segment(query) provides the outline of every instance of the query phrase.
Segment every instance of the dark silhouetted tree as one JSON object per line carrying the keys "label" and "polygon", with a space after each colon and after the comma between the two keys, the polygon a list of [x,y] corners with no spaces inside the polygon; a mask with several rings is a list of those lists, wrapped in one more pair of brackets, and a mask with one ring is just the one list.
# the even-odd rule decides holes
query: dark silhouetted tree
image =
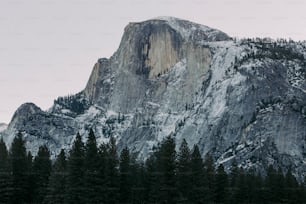
{"label": "dark silhouetted tree", "polygon": [[179,149],[178,155],[177,158],[177,179],[178,185],[179,197],[180,202],[184,202],[188,201],[191,195],[191,188],[192,184],[191,177],[191,171],[190,150],[187,143],[185,139],[184,138]]}
{"label": "dark silhouetted tree", "polygon": [[236,160],[235,159],[232,161],[231,170],[229,176],[229,187],[230,185],[229,194],[229,202],[232,203],[236,203],[236,196],[238,191],[239,175],[239,170],[238,165]]}
{"label": "dark silhouetted tree", "polygon": [[0,203],[9,203],[12,191],[11,174],[10,172],[9,157],[8,151],[6,145],[1,137],[0,144]]}
{"label": "dark silhouetted tree", "polygon": [[290,167],[286,173],[284,181],[285,183],[285,193],[284,191],[286,201],[288,201],[290,203],[299,203],[298,200],[298,195],[299,185],[296,179],[292,174],[292,171]]}
{"label": "dark silhouetted tree", "polygon": [[216,173],[215,186],[215,199],[216,203],[227,203],[228,201],[228,177],[224,169],[224,166],[221,164],[220,164],[217,169]]}
{"label": "dark silhouetted tree", "polygon": [[158,152],[153,148],[154,151],[146,161],[145,166],[145,182],[144,184],[146,193],[146,201],[150,203],[158,203],[160,199],[160,186],[161,180],[160,182],[161,175],[161,171],[159,171],[157,160],[158,156]]}
{"label": "dark silhouetted tree", "polygon": [[85,199],[84,180],[84,157],[85,155],[84,144],[81,137],[79,133],[78,133],[72,147],[68,160],[68,167],[67,184],[66,199],[67,203],[76,204],[81,203],[85,203]]}
{"label": "dark silhouetted tree", "polygon": [[118,202],[119,194],[119,182],[118,177],[119,179],[118,165],[119,161],[118,160],[117,149],[115,137],[111,136],[108,144],[108,155],[106,167],[107,185],[107,195],[108,203],[116,203]]}
{"label": "dark silhouetted tree", "polygon": [[107,165],[109,156],[108,145],[109,144],[101,144],[99,148],[98,149],[98,156],[97,165],[98,163],[97,175],[96,179],[98,186],[97,193],[97,197],[98,203],[105,203],[105,202],[107,199],[108,180],[108,176],[107,175],[108,169]]}
{"label": "dark silhouetted tree", "polygon": [[19,132],[15,138],[14,139],[10,150],[10,154],[12,170],[12,182],[13,192],[11,199],[11,203],[18,204],[26,202],[31,202],[30,198],[28,193],[30,188],[29,183],[29,168],[27,158],[26,150],[24,141],[21,133]]}
{"label": "dark silhouetted tree", "polygon": [[85,195],[87,204],[88,203],[98,203],[99,199],[99,194],[98,196],[97,192],[99,188],[98,171],[99,160],[98,155],[98,151],[95,134],[94,133],[92,129],[90,129],[85,147],[85,152],[84,171],[85,169],[84,175]]}
{"label": "dark silhouetted tree", "polygon": [[[132,185],[131,178],[132,180],[130,161],[130,155],[129,151],[127,147],[125,147],[122,151],[120,155],[119,165],[120,167],[120,181],[119,179],[120,187],[120,200],[118,200],[122,203],[127,203],[131,201],[131,191]],[[132,175],[135,176],[137,175]]]}
{"label": "dark silhouetted tree", "polygon": [[191,154],[191,159],[190,163],[191,171],[191,183],[192,185],[190,191],[191,191],[190,200],[193,203],[203,203],[205,199],[205,198],[209,192],[207,192],[207,187],[208,189],[207,182],[207,178],[205,173],[204,175],[204,167],[202,158],[199,149],[197,145],[194,145],[193,150]]}
{"label": "dark silhouetted tree", "polygon": [[215,200],[215,171],[214,162],[212,156],[209,154],[207,154],[205,158],[204,164],[205,172],[204,170],[206,177],[207,175],[207,188],[208,186],[207,193],[207,197],[206,195],[205,200],[206,202],[210,201],[210,202]]}
{"label": "dark silhouetted tree", "polygon": [[51,166],[50,153],[46,145],[42,146],[40,146],[37,155],[34,159],[33,166],[33,173],[34,177],[32,178],[35,180],[34,187],[34,202],[37,203],[42,203],[43,200],[46,194],[49,181],[49,177],[51,172]]}
{"label": "dark silhouetted tree", "polygon": [[246,182],[246,176],[245,172],[243,168],[239,168],[238,179],[235,188],[236,189],[235,194],[235,201],[238,203],[244,203],[247,199],[248,201],[247,194],[248,188]]}
{"label": "dark silhouetted tree", "polygon": [[143,162],[139,161],[136,160],[137,155],[135,154],[131,154],[130,159],[131,179],[131,202],[134,203],[144,203],[145,201],[145,178],[145,168]]}
{"label": "dark silhouetted tree", "polygon": [[175,203],[177,198],[176,177],[176,160],[175,141],[173,137],[171,136],[167,136],[162,142],[159,149],[158,148],[159,153],[157,159],[157,164],[158,170],[161,173],[160,178],[161,182],[160,187],[160,200],[166,203]]}
{"label": "dark silhouetted tree", "polygon": [[65,202],[66,188],[67,168],[67,163],[66,158],[65,151],[62,149],[60,153],[57,157],[52,169],[51,175],[50,176],[48,188],[47,193],[45,200],[45,203],[53,204],[52,203],[62,204]]}

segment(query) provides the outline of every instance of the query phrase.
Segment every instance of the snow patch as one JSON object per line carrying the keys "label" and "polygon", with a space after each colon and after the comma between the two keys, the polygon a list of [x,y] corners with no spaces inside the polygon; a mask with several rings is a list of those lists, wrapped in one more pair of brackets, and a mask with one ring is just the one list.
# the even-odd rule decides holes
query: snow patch
{"label": "snow patch", "polygon": [[160,20],[165,21],[174,29],[179,32],[184,39],[188,40],[192,34],[193,35],[196,31],[202,31],[210,39],[215,39],[215,38],[221,31],[209,27],[204,25],[199,24],[173,17],[165,16],[161,16],[150,20]]}
{"label": "snow patch", "polygon": [[222,160],[218,161],[217,162],[217,163],[222,164],[227,162],[235,158],[237,156],[234,155],[232,156],[231,156]]}
{"label": "snow patch", "polygon": [[97,115],[101,114],[101,110],[100,110],[96,107],[95,106],[91,106],[85,113],[77,117],[76,120],[81,122],[88,121],[90,119],[92,119],[96,117]]}
{"label": "snow patch", "polygon": [[106,113],[106,117],[108,118],[111,117],[119,115],[118,114],[118,113],[112,110],[108,110]]}

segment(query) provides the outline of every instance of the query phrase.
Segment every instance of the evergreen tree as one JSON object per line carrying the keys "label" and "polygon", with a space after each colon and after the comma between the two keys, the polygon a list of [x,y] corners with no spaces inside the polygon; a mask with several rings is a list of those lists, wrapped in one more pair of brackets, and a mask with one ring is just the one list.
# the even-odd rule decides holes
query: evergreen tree
{"label": "evergreen tree", "polygon": [[245,180],[246,185],[247,187],[246,198],[248,203],[252,203],[256,202],[257,203],[259,202],[258,197],[260,196],[257,191],[258,188],[260,188],[260,181],[258,181],[254,171],[253,170],[249,170],[246,175]]}
{"label": "evergreen tree", "polygon": [[155,150],[146,161],[145,166],[145,180],[144,187],[145,185],[146,196],[145,200],[149,203],[158,203],[160,199],[160,181],[161,173],[162,172],[158,171],[157,162],[157,154],[158,154]]}
{"label": "evergreen tree", "polygon": [[158,169],[157,170],[161,173],[160,177],[161,181],[160,190],[160,200],[166,203],[175,203],[176,201],[177,196],[176,181],[176,159],[175,142],[174,138],[171,136],[167,136],[162,142],[159,150],[157,165]]}
{"label": "evergreen tree", "polygon": [[276,184],[275,191],[276,202],[281,203],[283,203],[285,200],[284,194],[284,190],[285,180],[283,172],[281,168],[278,168],[276,176],[276,182],[275,180]]}
{"label": "evergreen tree", "polygon": [[177,173],[178,187],[178,191],[180,194],[180,201],[188,201],[191,195],[191,185],[192,187],[191,178],[191,171],[190,150],[187,143],[185,139],[184,138],[179,149],[177,167]]}
{"label": "evergreen tree", "polygon": [[107,199],[108,180],[107,171],[108,167],[107,166],[109,155],[108,148],[108,144],[101,144],[98,150],[98,156],[97,165],[98,163],[97,175],[96,179],[98,186],[97,193],[97,197],[98,203],[105,203]]}
{"label": "evergreen tree", "polygon": [[109,143],[101,145],[98,150],[93,131],[91,129],[85,146],[79,134],[77,134],[67,162],[64,149],[58,156],[51,170],[50,152],[46,146],[41,146],[33,162],[31,152],[26,153],[25,145],[20,132],[15,138],[9,153],[4,142],[0,139],[0,203],[138,203],[250,203],[305,203],[305,184],[300,185],[289,168],[285,176],[280,168],[276,170],[270,165],[265,180],[253,170],[246,171],[238,167],[236,162],[232,162],[231,174],[227,175],[221,163],[215,172],[213,159],[210,155],[206,155],[204,164],[198,146],[195,145],[191,154],[185,139],[181,145],[176,156],[174,137],[169,136],[163,140],[146,161],[145,166],[136,160],[136,156],[130,153],[127,147],[123,149],[118,160],[116,141],[112,136]]}
{"label": "evergreen tree", "polygon": [[264,192],[263,194],[264,190],[264,185],[263,185],[264,183],[263,178],[258,172],[257,174],[253,173],[255,174],[254,183],[255,187],[254,185],[255,190],[254,195],[254,201],[252,202],[257,203],[265,203],[263,202],[264,200]]}
{"label": "evergreen tree", "polygon": [[34,193],[35,197],[34,198],[34,202],[38,203],[42,203],[43,200],[46,194],[49,180],[49,178],[51,171],[51,166],[50,153],[46,145],[43,146],[40,146],[37,155],[34,160],[33,166],[33,170],[35,182],[34,187]]}
{"label": "evergreen tree", "polygon": [[191,167],[191,185],[190,191],[192,192],[190,196],[190,201],[193,203],[203,203],[205,199],[206,194],[208,193],[206,189],[207,187],[207,178],[204,172],[203,159],[202,161],[201,155],[199,149],[197,145],[193,146],[193,151],[191,155],[190,167]]}
{"label": "evergreen tree", "polygon": [[237,192],[238,192],[239,174],[239,170],[238,165],[236,160],[234,159],[231,166],[231,171],[229,177],[229,187],[230,185],[229,194],[229,202],[232,203],[237,203],[236,198]]}
{"label": "evergreen tree", "polygon": [[131,157],[130,167],[131,169],[131,175],[130,175],[132,179],[131,180],[131,202],[134,203],[144,203],[145,201],[145,169],[144,165],[140,160],[139,163],[136,159],[136,154],[132,154]]}
{"label": "evergreen tree", "polygon": [[233,161],[232,160],[231,169],[229,181],[230,186],[236,186],[238,182],[239,172],[239,170],[238,165],[236,160],[235,159]]}
{"label": "evergreen tree", "polygon": [[215,186],[215,199],[216,203],[225,203],[229,200],[227,200],[228,191],[228,178],[226,173],[222,164],[220,164],[217,169],[216,175]]}
{"label": "evergreen tree", "polygon": [[298,203],[297,197],[298,199],[298,193],[299,185],[296,179],[292,174],[292,171],[290,167],[286,173],[284,181],[285,183],[285,198],[288,203]]}
{"label": "evergreen tree", "polygon": [[277,172],[273,167],[271,164],[268,168],[267,173],[266,183],[267,189],[267,200],[269,200],[271,202],[277,202],[278,200],[277,193],[276,193],[278,189],[278,176]]}
{"label": "evergreen tree", "polygon": [[13,192],[11,199],[11,203],[16,204],[18,204],[26,202],[31,202],[29,199],[28,195],[29,187],[30,187],[28,182],[29,170],[26,151],[25,144],[21,133],[19,132],[15,138],[14,139],[10,150],[10,154],[12,169],[12,182]]}
{"label": "evergreen tree", "polygon": [[11,188],[12,188],[9,162],[9,157],[7,148],[2,138],[1,137],[0,144],[0,203],[2,204],[9,203],[9,200],[11,196]]}
{"label": "evergreen tree", "polygon": [[119,188],[118,173],[119,175],[118,168],[118,159],[116,142],[115,138],[112,136],[111,135],[108,145],[108,157],[106,167],[107,167],[106,171],[107,179],[107,200],[108,198],[107,202],[110,203],[116,203],[118,202],[119,192]]}
{"label": "evergreen tree", "polygon": [[235,194],[235,199],[236,203],[243,203],[247,200],[247,196],[248,186],[246,184],[246,177],[245,172],[243,168],[239,168],[238,179],[237,184],[236,182],[236,187],[233,187],[236,189]]}
{"label": "evergreen tree", "polygon": [[29,202],[34,202],[36,187],[35,185],[36,181],[35,175],[33,169],[33,157],[31,151],[28,151],[27,156],[27,163],[28,171],[27,178],[28,188],[27,197]]}
{"label": "evergreen tree", "polygon": [[[299,183],[298,187],[295,192],[296,192],[296,203],[306,203],[305,196],[306,189],[304,187],[302,183]],[[292,204],[295,200],[292,200],[294,201],[291,201]]]}
{"label": "evergreen tree", "polygon": [[[128,149],[127,147],[123,149],[120,155],[120,182],[119,180],[120,186],[120,200],[118,200],[122,203],[127,203],[131,201],[131,186],[132,188],[131,175],[130,156],[130,154]],[[133,175],[135,179],[135,177],[137,175]]]}
{"label": "evergreen tree", "polygon": [[84,148],[84,144],[81,137],[79,133],[78,133],[72,147],[68,160],[68,166],[67,185],[66,198],[67,203],[76,204],[81,203],[79,204],[85,203],[85,199],[84,198],[85,194],[84,187],[84,155],[85,153]]}
{"label": "evergreen tree", "polygon": [[65,151],[62,149],[55,162],[53,166],[49,181],[48,189],[47,194],[45,199],[45,203],[48,203],[53,204],[51,203],[63,204],[65,200],[66,188],[67,167],[67,163],[66,158]]}
{"label": "evergreen tree", "polygon": [[215,171],[214,162],[212,156],[209,154],[207,154],[205,158],[205,159],[204,163],[205,173],[207,177],[207,193],[205,198],[206,202],[208,201],[210,202],[215,200],[215,180]]}
{"label": "evergreen tree", "polygon": [[99,185],[97,177],[98,177],[98,149],[97,147],[96,138],[92,129],[90,129],[87,141],[85,148],[85,159],[84,163],[85,171],[84,179],[85,185],[85,191],[86,202],[89,203],[96,203],[99,201],[97,192],[99,187],[97,186]]}

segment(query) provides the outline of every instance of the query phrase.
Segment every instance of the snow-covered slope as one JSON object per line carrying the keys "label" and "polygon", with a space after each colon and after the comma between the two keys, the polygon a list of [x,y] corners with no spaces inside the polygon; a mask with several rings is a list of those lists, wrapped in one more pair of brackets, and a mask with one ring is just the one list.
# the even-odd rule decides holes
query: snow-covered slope
{"label": "snow-covered slope", "polygon": [[0,123],[0,132],[4,131],[5,129],[6,131],[7,126],[8,125],[4,123]]}
{"label": "snow-covered slope", "polygon": [[39,145],[46,143],[55,154],[62,148],[69,148],[77,132],[86,135],[90,127],[94,129],[100,143],[107,141],[110,135],[116,136],[120,148],[127,145],[134,151],[139,153],[139,158],[146,158],[152,147],[169,134],[175,136],[178,145],[184,137],[191,147],[198,144],[203,155],[209,153],[213,155],[217,162],[229,166],[234,159],[243,167],[263,170],[270,164],[286,169],[291,166],[297,175],[302,177],[306,170],[306,101],[305,64],[306,44],[297,42],[275,41],[268,39],[252,39],[234,40],[221,31],[187,21],[169,17],[162,17],[138,23],[131,23],[126,27],[119,48],[110,59],[102,58],[94,65],[92,73],[84,90],[73,96],[58,98],[48,112],[44,112],[33,104],[24,104],[16,112],[6,131],[1,133],[9,144],[17,131],[23,131],[29,148],[35,152]]}

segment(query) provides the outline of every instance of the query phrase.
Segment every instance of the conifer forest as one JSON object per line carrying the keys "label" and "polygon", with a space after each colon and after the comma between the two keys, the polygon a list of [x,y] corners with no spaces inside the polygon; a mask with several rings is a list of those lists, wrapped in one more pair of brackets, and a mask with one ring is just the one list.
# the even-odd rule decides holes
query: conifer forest
{"label": "conifer forest", "polygon": [[88,135],[83,138],[78,133],[70,151],[62,150],[55,159],[51,159],[50,152],[46,146],[41,146],[36,156],[32,156],[31,152],[27,152],[22,134],[18,133],[9,149],[4,142],[0,140],[0,203],[20,204],[25,203],[65,203],[69,204],[128,203],[142,204],[149,203],[226,203],[230,204],[249,203],[306,203],[306,194],[305,183],[296,180],[290,170],[274,169],[271,165],[267,170],[266,174],[262,175],[255,171],[242,169],[233,160],[231,168],[226,170],[222,164],[215,166],[213,159],[209,154],[202,159],[198,145],[190,149],[185,139],[180,145],[179,149],[175,150],[175,141],[173,137],[169,136],[162,141],[159,145],[153,148],[149,158],[139,160],[137,154],[132,152],[126,147],[119,153],[117,149],[115,138],[111,137],[108,143],[98,146],[96,140],[94,132],[90,130]]}

